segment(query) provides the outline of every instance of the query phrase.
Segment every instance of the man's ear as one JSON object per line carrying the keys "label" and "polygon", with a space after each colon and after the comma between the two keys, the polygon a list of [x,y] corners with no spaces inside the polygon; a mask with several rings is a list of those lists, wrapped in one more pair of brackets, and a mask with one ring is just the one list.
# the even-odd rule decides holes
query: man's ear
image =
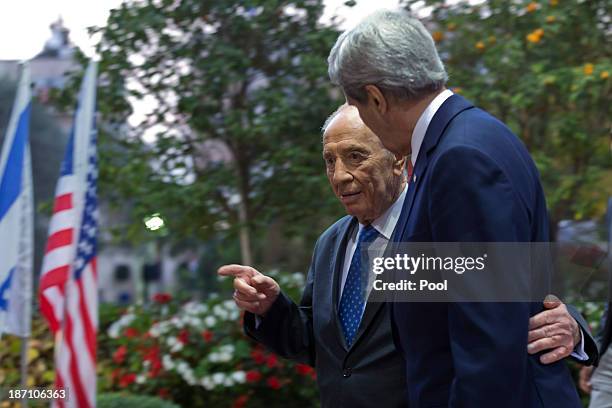
{"label": "man's ear", "polygon": [[399,157],[394,155],[394,163],[393,170],[394,174],[399,176],[400,175],[404,174],[405,167],[408,159],[409,159],[409,156],[399,156]]}
{"label": "man's ear", "polygon": [[379,114],[385,114],[388,109],[388,104],[386,99],[384,95],[378,87],[374,85],[366,85],[364,88],[367,94],[368,104],[372,103],[372,105]]}

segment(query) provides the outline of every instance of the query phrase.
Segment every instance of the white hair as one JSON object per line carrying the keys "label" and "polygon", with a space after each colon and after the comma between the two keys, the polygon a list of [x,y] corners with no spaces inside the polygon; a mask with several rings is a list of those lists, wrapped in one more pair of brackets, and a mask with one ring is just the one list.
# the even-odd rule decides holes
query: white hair
{"label": "white hair", "polygon": [[323,136],[324,136],[327,129],[333,120],[344,110],[350,107],[347,103],[343,103],[345,104],[340,105],[334,112],[327,117],[321,129],[322,135]]}
{"label": "white hair", "polygon": [[[346,103],[344,103],[337,108],[332,114],[328,116],[324,123],[322,127],[322,143],[325,144],[326,133],[329,127],[334,120],[347,109],[354,109],[356,112],[356,108]],[[357,121],[359,125],[364,127],[373,135],[377,137],[363,122],[359,115],[357,111],[353,117]],[[381,141],[381,148],[384,153],[388,156],[390,160],[395,161],[395,155],[390,151],[383,146]]]}
{"label": "white hair", "polygon": [[401,100],[417,100],[442,88],[448,79],[447,73],[435,47],[432,37],[420,21],[412,17],[405,11],[380,10],[368,16],[355,27],[341,34],[332,49],[328,58],[328,70],[331,81],[343,88],[346,95],[363,103],[366,99],[365,85],[375,85],[387,96],[391,95]]}

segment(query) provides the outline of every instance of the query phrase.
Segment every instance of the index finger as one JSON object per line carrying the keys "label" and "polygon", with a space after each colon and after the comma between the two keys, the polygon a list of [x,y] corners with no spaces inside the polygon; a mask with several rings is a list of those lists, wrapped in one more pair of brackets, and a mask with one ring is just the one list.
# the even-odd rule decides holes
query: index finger
{"label": "index finger", "polygon": [[247,277],[251,277],[255,275],[253,268],[247,266],[235,264],[231,264],[229,265],[225,265],[219,268],[217,272],[219,276]]}

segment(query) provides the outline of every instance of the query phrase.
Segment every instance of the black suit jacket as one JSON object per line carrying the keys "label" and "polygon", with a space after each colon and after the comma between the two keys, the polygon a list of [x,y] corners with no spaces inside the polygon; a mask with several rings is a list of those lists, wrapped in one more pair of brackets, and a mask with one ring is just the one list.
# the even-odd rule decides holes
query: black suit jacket
{"label": "black suit jacket", "polygon": [[248,335],[281,356],[309,364],[316,368],[322,408],[367,408],[374,407],[387,408],[406,407],[404,361],[395,348],[391,333],[389,307],[383,303],[367,303],[359,330],[352,346],[347,348],[337,314],[341,273],[347,241],[358,224],[354,217],[346,216],[337,222],[321,235],[316,244],[304,292],[299,307],[281,293],[256,330],[254,314],[245,313],[245,330]]}

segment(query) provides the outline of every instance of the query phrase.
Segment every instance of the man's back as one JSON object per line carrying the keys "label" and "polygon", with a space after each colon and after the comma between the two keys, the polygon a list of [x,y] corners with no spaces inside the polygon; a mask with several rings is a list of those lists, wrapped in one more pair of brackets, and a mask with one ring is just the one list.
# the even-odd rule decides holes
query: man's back
{"label": "man's back", "polygon": [[[544,197],[535,166],[522,143],[499,121],[455,95],[443,104],[429,127],[415,167],[415,181],[410,187],[403,214],[398,225],[403,230],[397,240],[419,242],[523,242],[548,241],[548,222]],[[529,317],[541,310],[541,306],[524,303],[398,303],[393,305],[393,314],[399,346],[408,357],[407,368],[411,407],[436,406],[476,407],[485,406],[508,407],[577,407],[579,402],[567,369],[562,362],[544,366],[538,361],[538,357],[525,354]]]}

